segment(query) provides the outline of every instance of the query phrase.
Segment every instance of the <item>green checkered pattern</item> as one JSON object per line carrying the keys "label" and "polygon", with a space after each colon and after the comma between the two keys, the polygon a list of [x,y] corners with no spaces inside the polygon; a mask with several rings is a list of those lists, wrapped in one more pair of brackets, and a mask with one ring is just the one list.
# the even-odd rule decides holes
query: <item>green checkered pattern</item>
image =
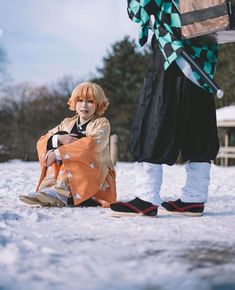
{"label": "green checkered pattern", "polygon": [[[179,0],[128,0],[128,7],[127,9],[129,17],[135,22],[140,23],[139,42],[140,46],[142,46],[147,42],[149,29],[153,30],[161,50],[165,58],[164,69],[166,70],[171,64],[180,54],[184,48],[202,69],[213,79],[218,58],[218,44],[211,44],[195,45],[193,41],[187,40],[182,40],[180,36],[181,34],[181,19],[178,10]],[[211,93],[211,90],[201,77],[194,71],[194,74],[200,85],[202,87]],[[150,15],[155,15],[155,22],[152,28],[149,26]]]}

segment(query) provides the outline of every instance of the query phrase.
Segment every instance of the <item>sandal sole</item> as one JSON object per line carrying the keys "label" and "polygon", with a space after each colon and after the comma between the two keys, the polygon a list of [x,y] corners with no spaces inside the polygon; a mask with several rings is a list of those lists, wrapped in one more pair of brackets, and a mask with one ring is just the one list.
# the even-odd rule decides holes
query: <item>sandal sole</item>
{"label": "sandal sole", "polygon": [[20,195],[19,198],[20,201],[29,205],[44,205],[42,202],[35,197],[30,197],[22,195]]}
{"label": "sandal sole", "polygon": [[203,216],[203,212],[201,213],[184,212],[181,212],[169,211],[163,208],[159,208],[158,211],[159,214],[168,215],[183,216],[194,217],[198,217]]}
{"label": "sandal sole", "polygon": [[154,218],[158,215],[157,214],[152,216],[150,215],[146,215],[142,213],[135,213],[123,212],[119,212],[111,211],[110,214],[111,217],[138,217],[136,216],[147,217]]}
{"label": "sandal sole", "polygon": [[46,204],[52,207],[65,207],[65,204],[61,201],[57,199],[42,192],[39,192],[37,195],[37,199],[43,203],[44,204]]}

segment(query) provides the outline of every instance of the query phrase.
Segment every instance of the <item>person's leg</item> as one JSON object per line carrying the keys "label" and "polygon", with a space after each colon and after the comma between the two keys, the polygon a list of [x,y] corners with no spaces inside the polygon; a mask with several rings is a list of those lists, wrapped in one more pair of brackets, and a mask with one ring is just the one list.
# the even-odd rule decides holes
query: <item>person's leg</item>
{"label": "person's leg", "polygon": [[198,216],[203,214],[204,208],[204,204],[207,200],[208,194],[208,189],[210,181],[210,170],[211,166],[210,162],[215,159],[219,148],[219,144],[217,134],[215,106],[213,95],[208,93],[188,80],[185,80],[184,94],[186,113],[186,120],[185,124],[181,150],[182,156],[184,161],[189,161],[186,165],[186,182],[181,191],[180,200],[165,202],[161,205],[170,212],[177,213],[181,213],[187,215],[193,215]]}
{"label": "person's leg", "polygon": [[36,195],[37,199],[43,203],[50,205],[48,206],[57,207],[63,207],[67,206],[68,198],[68,197],[58,193],[53,186],[50,188],[48,187],[40,190]]}
{"label": "person's leg", "polygon": [[182,137],[182,132],[181,128],[185,118],[184,113],[184,103],[181,95],[182,87],[182,80],[184,77],[176,64],[172,64],[168,70],[161,69],[161,65],[162,59],[161,52],[157,49],[153,54],[151,62],[145,77],[143,88],[140,95],[138,104],[135,111],[131,129],[131,151],[134,157],[135,161],[142,162],[146,162],[156,164],[163,164],[174,165],[180,150],[180,144]]}
{"label": "person's leg", "polygon": [[160,192],[162,181],[162,166],[158,164],[155,164],[147,162],[135,162],[135,188],[134,190],[135,198],[125,203],[123,202],[117,202],[110,205],[111,210],[113,210],[112,216],[118,217],[123,216],[139,215],[140,214],[144,215],[153,216],[157,215],[157,208],[161,203]]}
{"label": "person's leg", "polygon": [[219,149],[219,143],[217,134],[216,115],[214,96],[187,80],[185,92],[190,98],[190,102],[188,106],[188,120],[184,137],[182,149],[182,155],[185,161],[189,161],[186,166],[187,179],[185,185],[182,189],[181,200],[185,202],[193,202],[204,203],[207,201],[209,182],[210,184],[210,176],[211,160],[215,159]]}
{"label": "person's leg", "polygon": [[148,163],[150,162],[136,162],[135,167],[135,196],[141,199],[149,202],[156,205],[160,205],[162,201],[160,197],[160,192],[162,181],[162,166],[158,164]]}
{"label": "person's leg", "polygon": [[210,172],[211,164],[208,162],[190,162],[186,164],[186,172],[187,176],[185,185],[184,186],[181,191],[181,195],[180,198],[182,202],[189,203],[204,203],[207,201],[208,193],[208,189],[210,181]]}
{"label": "person's leg", "polygon": [[180,199],[173,201],[162,202],[162,207],[167,211],[174,214],[181,214],[189,216],[201,216],[204,211],[204,204],[207,200],[208,194],[208,189],[210,181],[210,170],[211,166],[210,162],[190,162],[186,164],[186,182],[181,191]]}
{"label": "person's leg", "polygon": [[139,102],[136,109],[131,130],[131,151],[137,164],[136,171],[136,182],[134,194],[136,198],[126,203],[116,203],[111,205],[111,209],[117,212],[128,211],[132,211],[132,206],[142,210],[151,207],[153,203],[160,206],[161,200],[159,195],[162,181],[162,171],[161,164],[173,165],[178,157],[182,136],[182,132],[181,128],[185,118],[184,113],[184,103],[181,94],[184,77],[178,67],[174,62],[166,72],[163,68],[164,59],[161,52],[158,47],[153,46],[153,53],[151,61],[145,77],[143,88],[140,95]]}

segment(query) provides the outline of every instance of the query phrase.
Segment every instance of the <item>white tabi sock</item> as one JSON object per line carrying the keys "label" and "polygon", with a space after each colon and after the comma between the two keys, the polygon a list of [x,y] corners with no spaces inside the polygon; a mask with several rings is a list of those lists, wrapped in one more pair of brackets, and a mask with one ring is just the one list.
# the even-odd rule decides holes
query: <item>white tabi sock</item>
{"label": "white tabi sock", "polygon": [[136,162],[135,167],[135,196],[141,198],[142,200],[150,202],[156,205],[161,205],[162,201],[160,197],[160,192],[162,181],[162,166],[158,164],[156,164],[145,162]]}
{"label": "white tabi sock", "polygon": [[185,186],[182,188],[181,192],[181,196],[180,198],[182,202],[199,203],[204,203],[207,201],[208,193],[208,189],[210,181],[210,172],[211,164],[206,162],[190,162],[186,164],[186,169],[187,177]]}

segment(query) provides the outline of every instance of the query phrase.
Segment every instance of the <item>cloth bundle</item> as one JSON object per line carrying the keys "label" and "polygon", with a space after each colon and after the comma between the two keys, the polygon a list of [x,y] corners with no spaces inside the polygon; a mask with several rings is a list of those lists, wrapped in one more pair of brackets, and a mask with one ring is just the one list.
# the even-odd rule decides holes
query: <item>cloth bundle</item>
{"label": "cloth bundle", "polygon": [[224,43],[231,42],[235,42],[235,0],[179,0],[179,11],[181,15],[181,35],[182,39],[189,39],[199,37],[203,40],[203,36],[206,36],[206,41],[210,40],[211,42]]}

